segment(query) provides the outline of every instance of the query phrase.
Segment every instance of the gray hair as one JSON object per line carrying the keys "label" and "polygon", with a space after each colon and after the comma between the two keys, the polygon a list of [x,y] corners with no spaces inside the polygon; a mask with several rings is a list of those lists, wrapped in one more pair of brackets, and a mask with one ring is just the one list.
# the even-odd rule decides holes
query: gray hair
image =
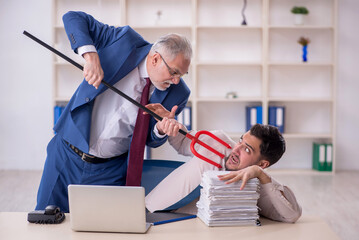
{"label": "gray hair", "polygon": [[156,51],[162,54],[166,54],[172,61],[179,53],[183,54],[184,58],[188,60],[190,60],[192,56],[192,47],[190,41],[185,37],[181,35],[173,33],[171,33],[160,37],[153,45],[151,49],[152,51]]}

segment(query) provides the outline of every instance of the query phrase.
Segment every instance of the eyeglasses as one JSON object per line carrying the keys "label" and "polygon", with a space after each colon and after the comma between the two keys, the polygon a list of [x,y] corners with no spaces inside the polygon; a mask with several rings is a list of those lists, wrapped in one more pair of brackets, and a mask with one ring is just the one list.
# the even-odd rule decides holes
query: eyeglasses
{"label": "eyeglasses", "polygon": [[157,53],[158,53],[165,64],[169,72],[169,73],[172,77],[179,78],[183,77],[186,73],[187,74],[186,72],[185,74],[177,73],[179,72],[175,70],[170,67],[169,66],[162,56],[159,52],[155,51]]}

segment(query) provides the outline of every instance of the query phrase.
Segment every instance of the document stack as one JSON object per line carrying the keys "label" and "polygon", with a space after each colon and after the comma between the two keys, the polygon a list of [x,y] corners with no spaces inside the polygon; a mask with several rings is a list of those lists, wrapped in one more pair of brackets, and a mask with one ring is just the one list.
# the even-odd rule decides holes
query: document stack
{"label": "document stack", "polygon": [[204,173],[201,184],[202,187],[199,201],[197,202],[198,212],[197,216],[208,226],[237,226],[260,225],[258,218],[259,219],[257,203],[259,196],[259,182],[256,178],[248,181],[244,189],[240,191],[241,181],[235,183],[227,184],[223,181],[219,180],[218,175],[229,173],[228,171],[208,171]]}

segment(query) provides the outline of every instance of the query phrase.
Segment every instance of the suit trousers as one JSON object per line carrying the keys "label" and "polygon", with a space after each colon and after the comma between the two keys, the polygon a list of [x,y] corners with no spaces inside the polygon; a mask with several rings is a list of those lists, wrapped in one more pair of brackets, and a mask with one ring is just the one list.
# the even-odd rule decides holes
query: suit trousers
{"label": "suit trousers", "polygon": [[122,186],[126,184],[127,161],[127,154],[123,154],[117,158],[115,158],[108,162],[96,164],[86,162],[70,148],[69,144],[65,142],[61,136],[55,135],[48,145],[47,150],[47,158],[44,167],[43,173],[39,187],[37,197],[37,203],[36,210],[43,210],[49,205],[55,205],[65,212],[69,212],[68,195],[68,190],[67,188],[69,184],[98,185],[111,185]]}

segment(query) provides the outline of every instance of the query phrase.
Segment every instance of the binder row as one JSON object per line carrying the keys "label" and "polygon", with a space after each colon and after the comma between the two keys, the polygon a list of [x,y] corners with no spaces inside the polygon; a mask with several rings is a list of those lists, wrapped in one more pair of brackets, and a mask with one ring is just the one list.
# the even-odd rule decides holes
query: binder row
{"label": "binder row", "polygon": [[[268,113],[268,124],[277,127],[281,133],[284,133],[285,107],[283,106],[269,106]],[[262,110],[262,106],[247,106],[246,109],[246,131],[250,130],[251,127],[257,123],[262,124],[263,122]]]}
{"label": "binder row", "polygon": [[[319,171],[332,171],[332,161],[333,157],[332,148],[333,150],[332,144],[313,143],[313,149],[312,168]],[[282,105],[281,107],[275,106],[269,106],[268,117],[268,124],[271,125],[276,126],[282,134],[284,131],[285,109]],[[254,125],[257,123],[262,123],[262,106],[247,106],[246,109],[246,125],[247,131]],[[192,130],[192,114],[191,107],[186,106],[182,112],[176,117],[179,122],[186,126],[188,130]],[[66,106],[59,105],[54,107],[54,125],[56,124]],[[148,147],[146,147],[144,155],[145,159],[151,159],[151,149]]]}
{"label": "binder row", "polygon": [[[186,106],[182,112],[175,117],[178,122],[184,125],[185,125],[188,130],[192,130],[192,112],[191,107],[187,106]],[[55,125],[60,117],[62,112],[65,108],[65,106],[55,106],[54,109],[54,125]]]}
{"label": "binder row", "polygon": [[[177,121],[184,125],[185,125],[188,130],[192,130],[192,112],[191,107],[187,106],[186,106],[182,112],[175,117]],[[65,106],[60,106],[58,105],[54,107],[54,125],[56,124],[62,112],[65,108]]]}
{"label": "binder row", "polygon": [[320,171],[332,171],[332,165],[333,153],[332,148],[333,150],[332,144],[314,143],[313,144],[313,158],[312,165],[313,169]]}
{"label": "binder row", "polygon": [[180,123],[184,125],[188,130],[192,130],[192,110],[190,106],[186,106],[181,113],[176,116],[175,119]]}

